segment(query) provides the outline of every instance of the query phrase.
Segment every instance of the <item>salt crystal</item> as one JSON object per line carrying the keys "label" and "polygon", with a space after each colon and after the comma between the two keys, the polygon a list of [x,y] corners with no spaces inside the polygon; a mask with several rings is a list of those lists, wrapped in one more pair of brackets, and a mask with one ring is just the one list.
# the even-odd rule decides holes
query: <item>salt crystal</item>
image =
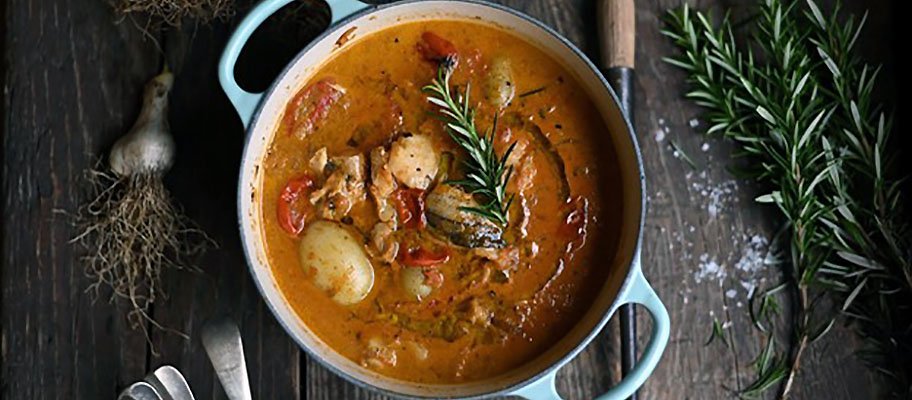
{"label": "salt crystal", "polygon": [[737,186],[736,181],[730,180],[715,186],[709,187],[708,194],[706,190],[701,191],[701,194],[709,199],[706,205],[707,211],[711,217],[714,217],[721,213],[727,204],[733,201],[733,196],[728,196],[733,193],[733,189]]}
{"label": "salt crystal", "polygon": [[698,125],[699,127],[699,120],[695,118],[688,121],[689,125],[692,128],[696,128]]}
{"label": "salt crystal", "polygon": [[704,253],[700,257],[698,269],[693,275],[695,283],[700,283],[704,280],[710,280],[715,279],[721,282],[727,275],[724,266],[719,264],[715,259],[710,259],[708,254]]}
{"label": "salt crystal", "polygon": [[766,249],[768,242],[765,237],[758,235],[753,235],[746,246],[742,250],[741,258],[735,263],[735,267],[740,270],[749,273],[753,273],[759,271],[764,265],[767,254]]}
{"label": "salt crystal", "polygon": [[707,210],[710,216],[714,217],[718,214],[719,210],[720,207],[716,204],[715,203],[711,203],[707,206]]}
{"label": "salt crystal", "polygon": [[701,147],[701,150],[704,152],[708,151],[710,149],[710,145],[708,143],[704,142]]}
{"label": "salt crystal", "polygon": [[735,298],[737,295],[737,291],[734,289],[728,289],[725,294],[727,298]]}
{"label": "salt crystal", "polygon": [[660,142],[664,141],[666,133],[665,131],[661,130],[657,130],[654,134],[654,138],[656,142]]}
{"label": "salt crystal", "polygon": [[741,272],[738,274],[744,277],[740,284],[747,294],[748,298],[752,297],[760,283],[762,272],[765,266],[775,263],[771,255],[772,252],[768,250],[769,242],[767,238],[758,234],[754,234],[748,238],[747,236],[743,237],[747,244],[742,248],[739,260],[734,264],[735,268]]}

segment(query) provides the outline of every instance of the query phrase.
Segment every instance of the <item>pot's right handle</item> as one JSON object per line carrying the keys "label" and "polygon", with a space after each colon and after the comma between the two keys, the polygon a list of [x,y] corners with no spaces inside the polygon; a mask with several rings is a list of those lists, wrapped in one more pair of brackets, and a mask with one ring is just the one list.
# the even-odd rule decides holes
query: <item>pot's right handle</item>
{"label": "pot's right handle", "polygon": [[644,276],[638,262],[634,267],[634,274],[632,278],[630,289],[624,297],[620,299],[621,304],[634,303],[644,306],[653,317],[653,326],[650,340],[641,357],[633,369],[613,388],[596,399],[601,400],[620,400],[628,398],[642,386],[659,362],[669,339],[670,333],[670,321],[668,313],[664,305]]}
{"label": "pot's right handle", "polygon": [[[220,84],[241,118],[243,125],[247,128],[256,109],[262,98],[263,93],[251,93],[241,88],[237,83],[234,77],[234,69],[238,56],[252,33],[260,26],[262,22],[278,10],[294,0],[263,0],[253,8],[247,16],[243,19],[230,38],[222,54],[218,68],[218,73]],[[331,21],[330,26],[356,12],[370,6],[357,0],[326,0],[331,10]]]}
{"label": "pot's right handle", "polygon": [[[601,400],[622,400],[629,397],[642,386],[658,364],[669,339],[670,331],[670,320],[666,308],[645,278],[638,261],[632,267],[631,286],[625,295],[619,298],[619,304],[635,303],[644,306],[653,317],[653,328],[650,341],[634,368],[613,388],[596,399]],[[555,370],[511,394],[531,400],[560,400],[561,398],[556,389],[555,383],[557,370]]]}

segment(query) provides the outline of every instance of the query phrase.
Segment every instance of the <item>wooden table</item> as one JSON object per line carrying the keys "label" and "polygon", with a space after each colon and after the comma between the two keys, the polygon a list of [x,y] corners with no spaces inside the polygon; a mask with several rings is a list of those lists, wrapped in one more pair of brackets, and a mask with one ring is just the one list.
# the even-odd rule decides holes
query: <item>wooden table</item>
{"label": "wooden table", "polygon": [[[173,364],[185,373],[198,399],[224,398],[197,336],[204,320],[217,314],[230,314],[241,324],[255,399],[320,399],[379,398],[337,377],[302,353],[278,325],[251,282],[239,242],[235,213],[236,180],[243,134],[239,120],[219,87],[214,73],[217,59],[236,19],[205,26],[186,25],[181,29],[145,29],[142,19],[117,21],[105,1],[97,0],[8,0],[0,13],[3,36],[3,80],[2,397],[8,399],[114,398],[117,391],[159,365]],[[700,136],[699,110],[681,99],[683,75],[660,60],[674,50],[659,33],[659,16],[676,1],[637,1],[637,126],[646,167],[650,205],[644,251],[644,270],[669,309],[673,321],[672,338],[661,364],[641,392],[643,399],[711,399],[733,397],[729,389],[742,387],[752,378],[748,364],[762,342],[748,324],[742,284],[776,276],[773,266],[751,276],[735,266],[749,251],[751,237],[769,238],[776,225],[773,211],[751,203],[758,191],[747,182],[734,180],[726,171],[731,145]],[[152,337],[155,354],[140,332],[129,328],[120,309],[103,300],[92,302],[76,250],[68,242],[75,233],[65,212],[74,210],[86,194],[80,182],[82,172],[128,128],[138,113],[141,85],[166,62],[178,73],[169,117],[179,146],[178,162],[166,181],[181,204],[222,246],[204,257],[202,274],[169,272],[164,280],[171,297],[153,308],[157,321],[190,334],[191,341],[156,330]],[[851,355],[859,340],[841,327],[807,355],[795,398],[866,399],[876,395],[878,380]],[[308,5],[292,18],[272,22],[259,31],[238,67],[243,87],[263,89],[286,62],[327,23],[324,7]],[[589,398],[612,386],[619,376],[617,327],[614,321],[587,349],[560,373],[559,391],[569,398]],[[597,50],[593,2],[586,0],[501,0],[555,28],[591,55]],[[891,5],[884,0],[867,4],[872,10],[862,43],[875,44],[889,33]],[[717,343],[704,346],[714,318],[731,322],[728,335],[735,338],[732,352]],[[672,141],[693,158],[699,169],[690,169],[671,149]],[[743,14],[745,1],[701,1],[699,6],[732,5]],[[645,336],[650,321],[640,313],[641,336]],[[724,279],[711,268],[713,262],[728,269]],[[885,50],[870,45],[867,51],[883,59]],[[243,1],[237,14],[242,15],[250,5]]]}

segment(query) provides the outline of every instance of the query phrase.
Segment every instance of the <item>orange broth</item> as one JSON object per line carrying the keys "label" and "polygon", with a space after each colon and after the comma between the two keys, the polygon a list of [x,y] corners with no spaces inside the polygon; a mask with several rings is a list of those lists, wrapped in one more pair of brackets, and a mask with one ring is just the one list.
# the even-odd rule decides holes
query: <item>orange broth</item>
{"label": "orange broth", "polygon": [[[451,20],[435,20],[400,24],[350,42],[322,66],[301,92],[328,78],[338,98],[316,115],[313,130],[304,138],[290,133],[291,115],[303,105],[290,102],[285,120],[269,147],[263,170],[261,213],[269,263],[284,295],[303,321],[329,346],[346,357],[384,375],[413,382],[454,383],[477,380],[501,374],[535,358],[559,340],[578,322],[607,278],[616,245],[621,208],[617,165],[604,121],[574,76],[542,50],[506,31],[479,23]],[[374,147],[388,146],[402,136],[417,134],[430,138],[436,151],[453,153],[458,163],[467,156],[448,135],[421,89],[435,78],[437,66],[420,52],[423,33],[429,31],[449,41],[458,50],[458,63],[451,81],[462,92],[471,83],[470,98],[480,130],[490,128],[495,114],[499,115],[496,146],[501,155],[509,141],[524,142],[525,170],[516,172],[506,188],[517,195],[509,211],[510,223],[503,236],[507,246],[498,252],[512,251],[513,259],[503,266],[424,231],[431,228],[407,229],[400,226],[391,237],[410,246],[424,245],[447,251],[449,260],[431,268],[443,275],[443,283],[420,300],[403,292],[400,274],[404,267],[397,261],[382,262],[370,250],[370,230],[379,221],[374,198],[369,194],[355,200],[349,212],[337,222],[366,244],[374,273],[374,283],[367,297],[353,305],[340,305],[312,282],[312,273],[302,268],[298,252],[299,238],[279,225],[276,208],[287,182],[302,175],[315,152],[324,147],[330,156],[361,154],[365,159]],[[515,95],[506,107],[499,109],[485,102],[483,79],[494,57],[506,57],[511,63]],[[522,171],[532,183],[521,193],[516,193]],[[526,130],[539,129],[549,143],[536,142]],[[548,152],[549,147],[563,162],[564,179]],[[568,232],[568,218],[578,219]],[[309,215],[304,223],[310,223],[320,217]],[[565,180],[570,193],[562,192]],[[372,185],[368,172],[365,185]]]}

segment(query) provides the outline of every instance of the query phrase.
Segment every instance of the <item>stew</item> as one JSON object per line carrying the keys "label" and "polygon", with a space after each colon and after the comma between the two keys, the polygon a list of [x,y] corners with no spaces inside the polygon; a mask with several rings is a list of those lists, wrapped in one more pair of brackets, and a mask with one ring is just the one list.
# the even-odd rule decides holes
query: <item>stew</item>
{"label": "stew", "polygon": [[[268,259],[283,294],[310,329],[341,355],[381,374],[413,382],[456,383],[496,376],[535,358],[557,342],[577,323],[606,280],[614,255],[622,207],[617,165],[603,120],[575,77],[537,47],[499,28],[466,21],[436,20],[404,23],[347,43],[304,84],[289,104],[265,156],[260,204]],[[493,197],[485,192],[468,193],[472,157],[455,139],[457,133],[444,125],[441,105],[427,100],[431,93],[421,90],[446,70],[458,101],[470,85],[467,106],[474,111],[474,122],[482,136],[493,143],[493,165],[502,165],[504,222],[479,213]]]}

